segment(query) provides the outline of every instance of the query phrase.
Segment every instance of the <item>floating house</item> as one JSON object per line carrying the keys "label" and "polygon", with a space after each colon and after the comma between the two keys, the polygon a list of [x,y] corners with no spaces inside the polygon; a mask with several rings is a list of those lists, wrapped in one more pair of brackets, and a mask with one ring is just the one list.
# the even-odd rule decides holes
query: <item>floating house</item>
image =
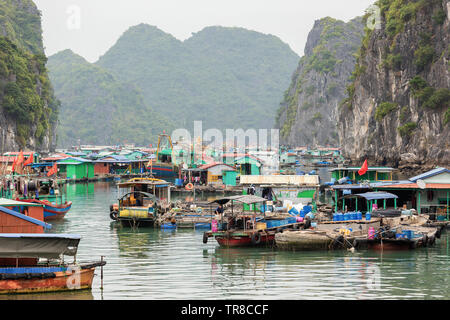
{"label": "floating house", "polygon": [[290,152],[284,152],[286,153],[282,153],[280,157],[280,164],[283,165],[295,165],[296,163],[296,153]]}
{"label": "floating house", "polygon": [[226,175],[229,182],[232,186],[232,180],[234,175],[234,186],[236,183],[236,169],[229,165],[222,163],[214,163],[210,164],[206,164],[199,167],[199,169],[206,171],[206,178],[207,184],[226,184],[223,180],[224,172],[228,172]]}
{"label": "floating house", "polygon": [[235,168],[229,165],[222,163],[211,163],[202,165],[197,168],[193,168],[185,170],[183,170],[187,176],[187,178],[190,182],[195,181],[194,177],[199,177],[202,184],[211,185],[220,185],[222,184],[231,186],[235,186],[236,182],[237,172]]}
{"label": "floating house", "polygon": [[405,181],[401,181],[374,185],[375,190],[388,191],[399,196],[397,206],[406,206],[406,208],[415,208],[419,214],[422,213],[430,214],[430,218],[435,218],[440,220],[449,219],[450,203],[450,170],[446,168],[437,168],[432,170],[411,178]]}
{"label": "floating house", "polygon": [[316,198],[318,194],[319,182],[319,175],[269,175],[265,176],[240,176],[240,183],[244,188],[243,194],[248,194],[246,187],[255,187],[256,191],[255,195],[265,195],[270,194],[273,200],[279,200],[286,204],[288,203],[292,205],[301,203],[305,205],[312,204],[315,209],[316,205]]}
{"label": "floating house", "polygon": [[374,182],[387,181],[393,181],[393,173],[394,169],[389,167],[369,167],[367,172],[364,175],[360,176],[358,172],[361,168],[359,167],[344,167],[338,168],[330,169],[331,175],[336,181],[347,177],[351,180],[357,183],[364,181]]}
{"label": "floating house", "polygon": [[57,161],[58,165],[59,173],[66,176],[67,179],[79,180],[82,179],[90,179],[94,177],[94,162],[83,158],[75,157],[70,157]]}
{"label": "floating house", "polygon": [[234,163],[240,175],[261,175],[262,163],[260,160],[252,156],[248,155],[241,157],[235,159]]}

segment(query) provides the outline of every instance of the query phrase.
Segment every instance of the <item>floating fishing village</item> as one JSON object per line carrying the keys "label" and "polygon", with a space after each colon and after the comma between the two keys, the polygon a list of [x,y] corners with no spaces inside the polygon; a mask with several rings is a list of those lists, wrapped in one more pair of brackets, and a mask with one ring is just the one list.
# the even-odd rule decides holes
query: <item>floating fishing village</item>
{"label": "floating fishing village", "polygon": [[[252,1],[165,1],[96,1],[51,4],[49,0],[0,0],[0,300],[409,300],[450,300],[449,282],[450,241],[450,0],[345,0],[345,7],[332,0],[306,2],[286,0]],[[184,303],[167,309],[167,316],[260,315],[280,315],[268,304],[204,306]]]}
{"label": "floating fishing village", "polygon": [[[1,269],[0,290],[1,294],[70,290],[91,288],[95,267],[103,268],[107,262],[104,257],[75,265],[82,271],[78,286],[71,285],[70,278],[75,270],[61,259],[67,255],[76,258],[77,247],[81,239],[78,235],[46,233],[52,228],[51,221],[69,219],[72,202],[65,192],[67,185],[99,180],[109,180],[117,186],[120,197],[103,213],[122,228],[138,229],[149,227],[165,230],[190,229],[203,233],[203,244],[213,241],[224,248],[261,247],[298,252],[314,250],[346,250],[352,252],[356,250],[413,250],[434,246],[449,225],[450,205],[450,169],[441,167],[405,179],[395,180],[396,170],[389,167],[369,167],[367,159],[360,168],[347,166],[338,148],[307,149],[303,148],[271,150],[264,159],[255,156],[252,150],[237,150],[221,155],[205,147],[200,165],[178,162],[181,151],[174,146],[169,136],[162,134],[157,149],[127,147],[83,146],[71,151],[65,150],[43,157],[37,152],[7,152],[1,158],[2,170],[0,210],[1,214]],[[322,181],[316,171],[325,168],[331,175],[330,181]],[[277,158],[281,169],[271,174],[261,174],[268,168],[273,169]],[[215,199],[203,201],[205,192]],[[176,200],[172,199],[178,194],[183,194]]]}

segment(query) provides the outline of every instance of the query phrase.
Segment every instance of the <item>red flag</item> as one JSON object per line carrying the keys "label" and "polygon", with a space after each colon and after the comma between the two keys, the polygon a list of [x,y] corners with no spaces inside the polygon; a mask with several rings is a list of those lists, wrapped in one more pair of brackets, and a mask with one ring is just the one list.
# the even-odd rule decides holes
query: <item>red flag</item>
{"label": "red flag", "polygon": [[33,155],[31,155],[24,163],[23,165],[25,166],[33,163]]}
{"label": "red flag", "polygon": [[367,159],[366,159],[362,167],[361,168],[358,172],[360,176],[364,175],[368,170],[368,164]]}
{"label": "red flag", "polygon": [[55,162],[51,169],[48,171],[47,176],[50,176],[57,173],[57,163]]}
{"label": "red flag", "polygon": [[12,165],[12,172],[15,172],[15,169],[17,158],[15,158]]}
{"label": "red flag", "polygon": [[16,165],[21,165],[19,164],[23,163],[24,159],[23,151],[21,150],[18,156]]}

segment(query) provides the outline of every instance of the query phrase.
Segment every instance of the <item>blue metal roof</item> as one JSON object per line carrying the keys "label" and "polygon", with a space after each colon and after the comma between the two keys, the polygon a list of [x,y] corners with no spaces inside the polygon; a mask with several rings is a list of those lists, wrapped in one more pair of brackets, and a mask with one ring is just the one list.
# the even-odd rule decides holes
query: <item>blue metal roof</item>
{"label": "blue metal roof", "polygon": [[[93,161],[84,158],[76,157],[67,157],[69,158],[62,159],[57,161],[57,163],[59,163],[64,164],[66,160],[74,160],[78,161],[78,165],[80,163],[88,162],[92,162]],[[68,164],[74,164],[69,162]]]}
{"label": "blue metal roof", "polygon": [[367,192],[369,193],[357,194],[356,195],[364,198],[368,200],[374,200],[387,199],[391,199],[398,198],[398,196],[394,194],[385,192]]}
{"label": "blue metal roof", "polygon": [[[128,163],[132,162],[131,160],[124,156],[120,155],[109,155],[107,156],[97,160],[96,162],[100,162],[105,163],[105,162],[110,163]],[[112,158],[112,160],[110,159],[106,159],[108,158]]]}
{"label": "blue metal roof", "polygon": [[445,168],[440,167],[424,173],[420,175],[410,178],[409,180],[413,182],[416,182],[417,180],[424,179],[440,174],[445,172],[450,173],[450,170]]}
{"label": "blue metal roof", "polygon": [[14,216],[18,218],[32,223],[43,227],[47,229],[51,229],[52,227],[52,225],[31,217],[25,215],[1,206],[0,207],[0,211],[10,215]]}
{"label": "blue metal roof", "polygon": [[345,184],[341,185],[333,185],[332,188],[335,189],[371,189],[371,187],[369,185],[365,184],[364,185],[362,184],[357,185],[355,184]]}

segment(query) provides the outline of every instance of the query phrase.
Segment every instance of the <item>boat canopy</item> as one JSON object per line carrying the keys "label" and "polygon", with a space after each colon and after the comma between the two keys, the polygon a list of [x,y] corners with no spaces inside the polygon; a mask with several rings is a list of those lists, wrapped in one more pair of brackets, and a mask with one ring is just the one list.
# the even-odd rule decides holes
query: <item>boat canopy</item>
{"label": "boat canopy", "polygon": [[119,183],[118,182],[118,187],[123,188],[130,187],[138,185],[148,185],[158,187],[169,187],[169,183],[167,181],[158,179],[146,178],[136,178],[125,182]]}
{"label": "boat canopy", "polygon": [[12,234],[2,233],[0,236],[0,258],[38,258],[57,259],[62,255],[75,256],[82,236],[69,234],[36,234],[32,233],[28,234]]}
{"label": "boat canopy", "polygon": [[214,203],[223,204],[227,203],[230,201],[235,201],[243,203],[248,205],[258,203],[263,203],[268,201],[270,201],[264,198],[252,195],[236,195],[238,196],[233,196],[217,199],[209,203]]}
{"label": "boat canopy", "polygon": [[344,196],[343,198],[353,198],[357,197],[364,198],[367,200],[373,200],[390,199],[394,199],[398,198],[398,196],[394,194],[386,192],[369,192],[367,193],[357,194]]}
{"label": "boat canopy", "polygon": [[145,192],[139,191],[133,191],[135,192],[130,192],[122,196],[119,200],[122,200],[130,195],[138,193],[141,194],[143,194],[145,197],[150,198],[154,201],[156,202],[159,201],[157,197],[153,194]]}

